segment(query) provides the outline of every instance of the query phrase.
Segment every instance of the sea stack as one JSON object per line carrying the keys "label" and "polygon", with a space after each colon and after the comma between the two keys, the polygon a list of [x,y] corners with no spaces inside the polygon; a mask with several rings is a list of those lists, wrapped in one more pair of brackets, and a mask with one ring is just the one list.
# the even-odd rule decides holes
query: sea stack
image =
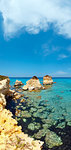
{"label": "sea stack", "polygon": [[27,84],[23,86],[23,90],[29,90],[29,91],[33,90],[37,90],[42,88],[42,84],[41,86],[39,79],[35,76],[33,76],[33,77],[25,83]]}
{"label": "sea stack", "polygon": [[51,76],[47,75],[43,77],[43,84],[45,85],[49,85],[53,84],[53,81]]}
{"label": "sea stack", "polygon": [[22,86],[24,84],[20,81],[16,80],[14,87],[15,85],[15,87],[18,86]]}

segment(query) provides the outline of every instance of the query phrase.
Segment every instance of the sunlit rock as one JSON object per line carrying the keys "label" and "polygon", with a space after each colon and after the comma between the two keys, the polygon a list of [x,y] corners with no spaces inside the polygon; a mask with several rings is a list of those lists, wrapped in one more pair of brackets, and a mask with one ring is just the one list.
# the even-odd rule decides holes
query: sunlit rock
{"label": "sunlit rock", "polygon": [[34,139],[29,137],[28,136],[28,135],[23,133],[21,130],[21,126],[17,126],[17,122],[16,120],[12,118],[12,113],[9,111],[5,109],[1,111],[0,112],[0,150],[41,150],[41,149],[43,142],[35,140],[37,141],[34,141]]}
{"label": "sunlit rock", "polygon": [[43,84],[45,85],[49,85],[53,84],[53,81],[51,76],[47,75],[43,77]]}
{"label": "sunlit rock", "polygon": [[28,90],[28,86],[26,85],[24,85],[23,88],[24,91]]}
{"label": "sunlit rock", "polygon": [[0,94],[0,109],[1,111],[4,107],[5,109],[6,103],[5,94],[4,96],[1,92]]}
{"label": "sunlit rock", "polygon": [[29,90],[29,91],[41,89],[42,88],[42,84],[41,86],[39,79],[35,76],[33,76],[32,79],[31,79],[27,81],[25,86],[23,86],[23,90]]}
{"label": "sunlit rock", "polygon": [[10,81],[8,77],[4,76],[1,76],[0,74],[0,93],[5,94],[3,95],[7,95],[9,92],[9,83]]}
{"label": "sunlit rock", "polygon": [[25,95],[23,94],[21,94],[17,92],[15,92],[13,96],[14,101],[15,100],[19,99]]}
{"label": "sunlit rock", "polygon": [[20,81],[16,80],[14,87],[15,86],[22,86],[24,84]]}

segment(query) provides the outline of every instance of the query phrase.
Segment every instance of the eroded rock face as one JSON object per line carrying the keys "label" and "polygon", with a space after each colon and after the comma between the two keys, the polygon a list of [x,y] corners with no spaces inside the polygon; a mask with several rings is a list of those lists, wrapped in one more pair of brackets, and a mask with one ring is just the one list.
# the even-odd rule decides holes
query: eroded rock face
{"label": "eroded rock face", "polygon": [[24,84],[20,81],[16,80],[14,87],[15,86],[22,86]]}
{"label": "eroded rock face", "polygon": [[24,94],[19,93],[14,90],[9,89],[9,94],[8,92],[7,97],[12,97],[13,100],[16,100],[22,98],[20,97],[24,97]]}
{"label": "eroded rock face", "polygon": [[4,107],[5,109],[6,104],[6,100],[4,95],[1,93],[0,94],[0,109],[1,111]]}
{"label": "eroded rock face", "polygon": [[43,144],[43,142],[35,140],[32,138],[28,137],[28,135],[23,133],[21,129],[21,128],[22,127],[17,125],[17,121],[16,120],[12,118],[12,114],[9,110],[5,109],[6,103],[5,95],[6,96],[16,96],[14,97],[19,98],[20,94],[19,96],[18,93],[13,90],[10,90],[9,87],[9,78],[7,77],[8,78],[1,76],[0,81],[0,150],[41,150],[41,148]]}
{"label": "eroded rock face", "polygon": [[27,90],[31,91],[32,90],[41,89],[42,88],[42,84],[41,86],[39,79],[35,76],[33,76],[32,79],[31,79],[27,81],[25,86],[23,86],[23,90]]}
{"label": "eroded rock face", "polygon": [[47,75],[43,77],[43,84],[45,85],[49,85],[53,84],[53,81],[51,76]]}
{"label": "eroded rock face", "polygon": [[25,95],[23,94],[21,94],[17,92],[15,92],[13,96],[14,101],[15,100],[19,99]]}
{"label": "eroded rock face", "polygon": [[23,133],[21,130],[21,126],[19,126],[18,127],[17,122],[16,120],[12,118],[12,114],[9,110],[3,109],[5,110],[0,111],[0,150],[41,150],[41,145],[42,147],[43,142],[35,140],[37,141],[34,141],[34,139],[29,137],[28,136],[28,135]]}
{"label": "eroded rock face", "polygon": [[4,76],[0,76],[0,93],[1,93],[5,95],[7,95],[9,91],[9,82],[10,82],[9,78]]}

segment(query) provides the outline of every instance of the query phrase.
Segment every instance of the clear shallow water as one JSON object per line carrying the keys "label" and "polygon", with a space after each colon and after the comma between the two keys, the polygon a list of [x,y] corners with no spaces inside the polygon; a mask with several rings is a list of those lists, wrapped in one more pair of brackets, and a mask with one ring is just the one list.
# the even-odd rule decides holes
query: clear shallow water
{"label": "clear shallow water", "polygon": [[[14,106],[18,113],[17,112],[15,116],[18,121],[18,123],[22,125],[23,129],[23,131],[36,139],[40,139],[46,142],[45,143],[43,150],[47,149],[62,150],[71,150],[71,146],[70,148],[71,142],[71,134],[69,133],[71,130],[71,78],[55,78],[53,79],[56,83],[51,86],[48,86],[47,90],[42,90],[38,92],[26,92],[28,91],[23,92],[25,96],[25,102],[24,100],[21,104],[19,99],[15,106],[14,104],[12,107]],[[13,86],[16,80],[16,79],[21,80],[25,85],[26,83],[26,81],[30,78],[10,78],[10,85]],[[42,77],[40,80],[41,84],[42,82]],[[56,142],[57,144],[58,142],[59,147],[57,147]],[[49,138],[50,140],[50,141],[48,140]],[[56,144],[54,145],[53,143],[54,143]],[[55,141],[57,140],[57,142]]]}

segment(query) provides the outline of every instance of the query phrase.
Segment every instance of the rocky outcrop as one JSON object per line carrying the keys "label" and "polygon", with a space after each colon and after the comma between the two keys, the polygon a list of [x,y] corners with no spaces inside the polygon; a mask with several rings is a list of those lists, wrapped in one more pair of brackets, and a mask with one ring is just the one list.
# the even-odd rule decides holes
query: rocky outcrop
{"label": "rocky outcrop", "polygon": [[1,93],[5,95],[7,95],[9,91],[9,83],[10,81],[8,77],[2,76],[0,74],[0,93]]}
{"label": "rocky outcrop", "polygon": [[16,80],[14,87],[15,85],[15,87],[18,86],[22,86],[24,84],[20,81]]}
{"label": "rocky outcrop", "polygon": [[4,109],[6,105],[6,101],[5,97],[1,92],[0,94],[0,110],[3,110]]}
{"label": "rocky outcrop", "polygon": [[51,76],[47,75],[43,77],[43,84],[45,85],[49,85],[53,84],[53,81]]}
{"label": "rocky outcrop", "polygon": [[15,92],[13,96],[13,99],[16,100],[22,98],[20,97],[24,97],[24,94],[21,94],[17,92]]}
{"label": "rocky outcrop", "polygon": [[35,140],[37,141],[34,141],[34,139],[29,137],[28,136],[28,135],[23,133],[21,130],[21,126],[19,126],[18,127],[17,122],[16,120],[12,118],[12,114],[9,110],[3,109],[4,110],[0,111],[0,150],[41,150],[41,149],[43,142]]}
{"label": "rocky outcrop", "polygon": [[9,93],[7,94],[7,98],[10,97],[12,97],[13,100],[16,100],[22,98],[20,97],[24,97],[24,94],[22,94],[19,92],[17,92],[14,90],[9,89]]}
{"label": "rocky outcrop", "polygon": [[12,114],[9,110],[5,109],[6,103],[5,95],[6,97],[9,96],[15,96],[15,98],[19,98],[20,94],[19,96],[17,92],[14,91],[16,90],[10,90],[9,87],[9,79],[10,78],[1,76],[0,81],[0,150],[41,150],[41,148],[43,144],[43,142],[36,140],[35,140],[32,138],[28,137],[28,135],[23,133],[21,129],[21,128],[22,127],[17,125],[17,121],[16,120],[12,118]]}
{"label": "rocky outcrop", "polygon": [[23,90],[29,90],[29,91],[41,89],[43,88],[41,84],[40,83],[39,79],[35,76],[34,76],[29,80],[27,81],[25,86],[23,86]]}

